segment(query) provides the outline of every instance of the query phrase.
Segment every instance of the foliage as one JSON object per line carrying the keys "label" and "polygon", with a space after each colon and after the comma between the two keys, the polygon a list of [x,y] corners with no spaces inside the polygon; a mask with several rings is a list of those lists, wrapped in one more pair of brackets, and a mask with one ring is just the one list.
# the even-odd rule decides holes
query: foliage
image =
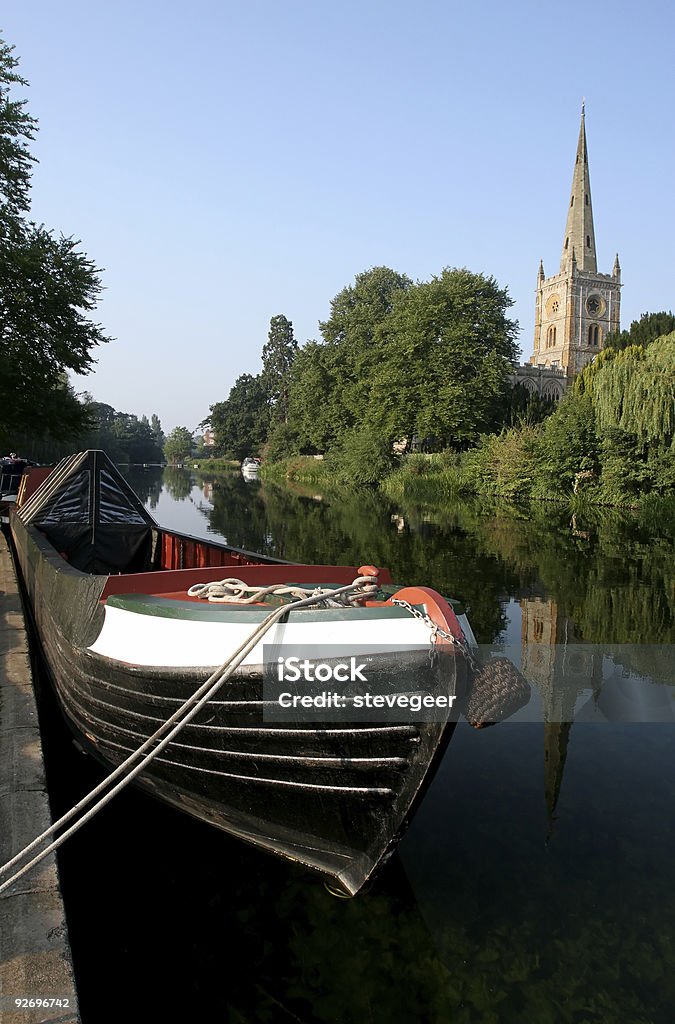
{"label": "foliage", "polygon": [[288,457],[274,462],[264,462],[261,471],[262,478],[267,480],[296,482],[309,484],[324,483],[330,484],[335,482],[334,477],[325,461],[304,455]]}
{"label": "foliage", "polygon": [[598,427],[601,432],[611,428],[619,428],[634,434],[640,445],[659,444],[670,445],[675,435],[675,331],[646,348],[631,346],[618,353],[616,358],[606,364],[594,387],[594,398]]}
{"label": "foliage", "polygon": [[479,445],[465,454],[462,460],[465,479],[472,484],[475,492],[500,495],[512,499],[519,499],[527,496],[531,491],[535,479],[541,434],[539,426],[524,426],[520,430],[512,428],[502,431],[500,435],[483,436]]}
{"label": "foliage", "polygon": [[516,384],[511,391],[506,419],[506,426],[531,426],[544,420],[556,410],[557,404],[554,399],[546,398],[530,390],[522,384]]}
{"label": "foliage", "polygon": [[366,421],[373,377],[383,357],[379,333],[380,327],[390,314],[397,300],[411,285],[410,279],[386,267],[374,267],[357,275],[353,284],[342,289],[331,302],[331,314],[328,320],[319,324],[324,343],[310,342],[298,355],[292,378],[290,400],[290,418],[297,431],[302,450],[326,451],[337,443],[344,432]]}
{"label": "foliage", "polygon": [[277,315],[271,319],[268,340],[262,351],[263,370],[261,376],[262,385],[265,390],[270,408],[272,421],[286,424],[288,420],[290,377],[293,364],[298,348],[293,332],[293,324],[283,315]]}
{"label": "foliage", "polygon": [[30,153],[27,143],[35,138],[38,122],[26,112],[26,100],[13,100],[10,95],[11,86],[27,86],[28,82],[17,73],[19,61],[13,54],[14,48],[0,38],[0,211],[3,219],[3,229],[7,219],[17,217],[29,210],[29,194],[32,165],[37,159]]}
{"label": "foliage", "polygon": [[208,420],[203,422],[210,424],[215,436],[214,454],[232,456],[241,461],[246,455],[259,454],[267,436],[270,417],[266,390],[261,377],[243,373],[235,382],[226,400],[211,406]]}
{"label": "foliage", "polygon": [[373,381],[369,414],[374,424],[389,438],[418,436],[433,439],[436,447],[465,447],[502,420],[510,391],[508,375],[517,355],[515,340],[517,325],[506,318],[505,312],[512,303],[506,290],[498,287],[494,279],[462,269],[445,269],[440,276],[414,286],[397,302],[381,332],[386,339],[386,360],[381,361]]}
{"label": "foliage", "polygon": [[593,472],[597,476],[599,469],[599,446],[595,428],[595,412],[590,394],[580,394],[572,390],[567,393],[560,402],[555,413],[544,422],[542,430],[536,493],[547,495],[572,494],[576,474],[580,472]]}
{"label": "foliage", "polygon": [[177,426],[170,433],[166,439],[164,447],[164,452],[167,462],[172,463],[182,462],[189,457],[193,446],[193,439],[191,431],[187,428],[182,426]]}
{"label": "foliage", "polygon": [[153,413],[150,422],[150,426],[155,442],[159,449],[163,449],[165,438],[159,417]]}
{"label": "foliage", "polygon": [[671,312],[662,312],[655,313],[643,313],[639,320],[633,321],[627,331],[618,332],[610,334],[606,337],[604,347],[618,351],[633,345],[638,345],[645,348],[658,339],[675,331],[675,315]]}
{"label": "foliage", "polygon": [[0,439],[9,439],[14,432],[30,433],[35,425],[41,434],[56,437],[71,436],[87,425],[87,410],[78,407],[62,376],[66,370],[85,375],[93,367],[92,349],[107,341],[100,326],[89,319],[101,291],[99,272],[92,260],[78,250],[79,243],[26,220],[23,215],[28,211],[32,157],[26,143],[34,138],[37,123],[25,112],[25,102],[10,99],[10,87],[27,83],[16,73],[17,61],[10,48],[0,39]]}
{"label": "foliage", "polygon": [[445,270],[437,278],[413,285],[410,279],[386,267],[376,267],[362,273],[332,300],[330,319],[320,324],[324,343],[310,342],[297,356],[292,377],[289,410],[290,423],[297,429],[300,447],[320,452],[342,447],[345,434],[357,428],[373,427],[388,444],[403,437],[424,439],[427,447],[466,446],[503,420],[511,393],[507,378],[517,354],[515,342],[516,324],[504,315],[512,301],[493,279],[464,270]]}
{"label": "foliage", "polygon": [[342,430],[346,428],[347,418],[342,399],[342,394],[336,384],[339,360],[334,350],[312,340],[299,350],[292,371],[289,396],[289,419],[297,434],[300,450],[312,454],[324,452],[336,443]]}
{"label": "foliage", "polygon": [[375,485],[390,473],[396,462],[396,458],[392,452],[391,444],[374,428],[366,425],[362,427],[356,427],[345,434],[339,447],[332,451],[330,457],[330,467],[339,481],[357,485]]}
{"label": "foliage", "polygon": [[156,415],[152,417],[157,429],[153,430],[145,414],[139,419],[136,415],[118,411],[108,404],[94,401],[86,392],[83,396],[85,410],[89,417],[89,426],[78,438],[79,448],[103,449],[113,461],[121,463],[144,464],[164,462],[163,444],[159,444],[157,439],[158,433],[163,438],[160,421]]}
{"label": "foliage", "polygon": [[276,462],[298,453],[298,436],[296,431],[289,423],[279,421],[274,425],[262,450],[264,459]]}

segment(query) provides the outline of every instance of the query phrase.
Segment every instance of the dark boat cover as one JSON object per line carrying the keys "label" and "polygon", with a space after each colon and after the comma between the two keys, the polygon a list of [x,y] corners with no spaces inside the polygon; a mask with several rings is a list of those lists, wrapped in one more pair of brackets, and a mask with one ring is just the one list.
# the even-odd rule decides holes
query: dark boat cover
{"label": "dark boat cover", "polygon": [[43,532],[54,547],[73,567],[85,572],[100,574],[142,571],[151,565],[154,532],[159,528],[127,482],[103,451],[89,450],[61,460],[50,475],[17,513],[23,523],[33,525]]}

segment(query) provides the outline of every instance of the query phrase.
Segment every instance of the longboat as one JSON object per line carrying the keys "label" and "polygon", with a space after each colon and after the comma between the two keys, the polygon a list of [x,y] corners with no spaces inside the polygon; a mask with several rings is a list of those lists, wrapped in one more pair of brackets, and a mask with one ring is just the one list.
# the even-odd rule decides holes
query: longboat
{"label": "longboat", "polygon": [[[125,760],[199,687],[270,611],[267,602],[242,605],[205,602],[187,592],[196,587],[234,577],[250,587],[278,584],[336,589],[354,581],[360,567],[297,564],[160,528],[105,452],[88,450],[62,460],[31,493],[31,470],[27,471],[9,526],[38,640],[63,713],[78,742],[111,770]],[[428,782],[455,725],[450,711],[433,721],[397,720],[383,714],[374,721],[347,714],[320,720],[275,717],[265,685],[264,651],[257,645],[220,691],[134,781],[146,791],[182,811],[257,846],[316,870],[340,892],[355,895],[391,854]],[[454,642],[433,643],[445,634],[462,642],[473,638],[467,618],[437,592],[423,587],[396,588],[387,569],[377,575],[378,594],[348,607],[312,607],[290,611],[265,640],[275,648],[366,651],[375,659],[378,681],[407,678],[403,689],[414,691],[431,664],[447,693],[457,687],[461,666]]]}

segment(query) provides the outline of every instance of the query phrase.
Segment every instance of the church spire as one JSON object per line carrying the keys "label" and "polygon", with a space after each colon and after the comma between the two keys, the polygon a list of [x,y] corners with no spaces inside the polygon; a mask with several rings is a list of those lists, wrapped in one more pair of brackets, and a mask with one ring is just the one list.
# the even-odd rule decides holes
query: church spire
{"label": "church spire", "polygon": [[597,264],[591,198],[585,125],[585,106],[582,102],[581,121],[566,228],[561,260],[561,272],[565,271],[573,251],[576,255],[577,269],[597,274]]}

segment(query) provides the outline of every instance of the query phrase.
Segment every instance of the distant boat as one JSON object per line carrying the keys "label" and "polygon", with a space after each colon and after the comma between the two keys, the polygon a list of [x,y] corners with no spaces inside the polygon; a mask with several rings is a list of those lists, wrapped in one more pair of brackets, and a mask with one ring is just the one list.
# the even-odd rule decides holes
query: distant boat
{"label": "distant boat", "polygon": [[455,654],[473,636],[466,618],[437,592],[423,587],[395,587],[387,570],[286,563],[241,549],[161,529],[104,452],[88,451],[62,460],[33,493],[29,470],[9,521],[39,641],[65,718],[79,742],[109,769],[118,765],[156,731],[276,606],[262,597],[249,604],[208,603],[188,594],[189,588],[234,576],[250,587],[286,584],[329,590],[351,584],[357,576],[372,581],[372,593],[349,605],[313,607],[290,611],[250,653],[217,694],[135,780],[139,786],[182,811],[270,851],[319,871],[344,893],[356,894],[392,850],[454,726],[449,710],[432,721],[381,717],[367,721],[349,715],[321,720],[278,719],[270,715],[272,701],[263,686],[263,643],[329,650],[372,651],[375,676],[386,692],[392,679],[404,693],[416,692],[429,671],[442,694],[453,695],[464,660]]}
{"label": "distant boat", "polygon": [[243,460],[241,467],[242,473],[246,476],[253,476],[257,475],[260,467],[260,459],[252,457],[248,457]]}

